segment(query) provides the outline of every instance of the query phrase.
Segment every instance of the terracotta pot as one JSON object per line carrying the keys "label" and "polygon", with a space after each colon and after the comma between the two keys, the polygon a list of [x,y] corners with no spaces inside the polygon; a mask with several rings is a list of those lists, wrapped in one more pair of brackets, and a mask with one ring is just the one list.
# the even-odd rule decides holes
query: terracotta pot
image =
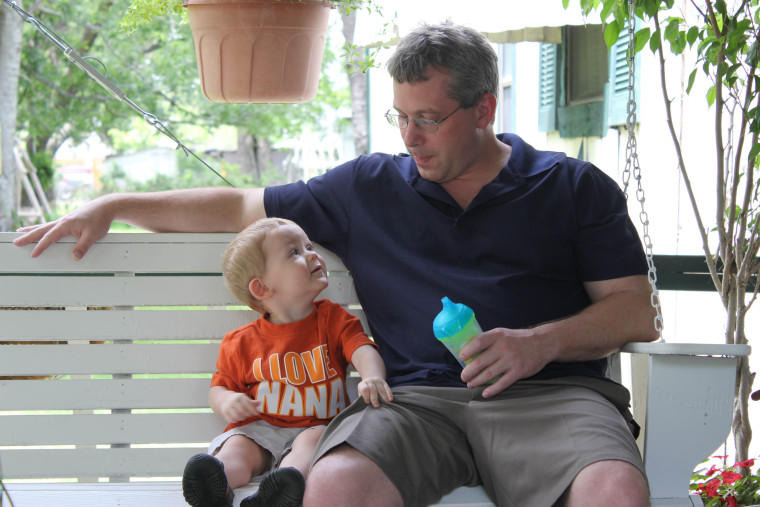
{"label": "terracotta pot", "polygon": [[196,54],[203,93],[210,101],[228,103],[295,103],[308,101],[316,97],[331,3],[317,0],[186,0],[182,5],[188,8],[190,24],[195,42]]}

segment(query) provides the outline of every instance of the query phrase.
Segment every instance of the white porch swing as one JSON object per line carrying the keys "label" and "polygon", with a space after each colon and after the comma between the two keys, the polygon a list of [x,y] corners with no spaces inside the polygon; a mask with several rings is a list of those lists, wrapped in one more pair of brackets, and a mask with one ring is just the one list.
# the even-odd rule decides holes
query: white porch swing
{"label": "white porch swing", "polygon": [[[184,505],[179,481],[149,482],[180,474],[187,459],[217,433],[220,422],[206,408],[207,374],[214,370],[215,344],[207,342],[251,319],[249,311],[219,309],[236,303],[221,283],[218,258],[232,236],[227,234],[109,234],[80,262],[71,261],[71,237],[51,247],[44,256],[30,260],[28,251],[11,244],[17,234],[0,232],[0,307],[24,308],[0,311],[0,342],[35,343],[34,347],[14,344],[0,345],[0,373],[10,376],[79,375],[72,380],[0,378],[0,454],[3,480],[73,478],[80,482],[31,482],[6,484],[15,505],[168,507]],[[737,358],[750,354],[747,345],[699,345],[661,343],[628,343],[622,351],[632,354],[633,415],[642,426],[640,443],[650,484],[653,505],[683,506],[702,505],[699,497],[689,496],[689,478],[694,467],[724,442],[730,429]],[[330,273],[329,297],[361,314],[349,275],[339,259],[325,251]],[[459,506],[490,505],[482,488],[460,488],[445,497],[440,505]],[[635,148],[635,101],[629,100],[629,164],[640,189],[640,175]],[[643,237],[650,265],[650,282],[657,284],[647,232]],[[177,305],[194,305],[205,310],[178,310]],[[147,305],[169,307],[158,312],[140,308]],[[53,339],[68,341],[68,345],[39,343]],[[87,307],[112,308],[108,311],[92,311]],[[110,477],[112,482],[97,482],[98,477]],[[36,415],[41,411],[57,411],[51,415]],[[656,287],[652,303],[658,308]],[[612,375],[620,381],[620,367]],[[629,98],[634,96],[630,79]]]}

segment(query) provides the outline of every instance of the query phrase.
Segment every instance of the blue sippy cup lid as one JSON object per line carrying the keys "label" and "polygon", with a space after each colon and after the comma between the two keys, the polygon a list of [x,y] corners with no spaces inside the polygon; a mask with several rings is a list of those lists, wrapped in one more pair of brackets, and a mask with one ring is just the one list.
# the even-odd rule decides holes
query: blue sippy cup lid
{"label": "blue sippy cup lid", "polygon": [[466,305],[452,302],[448,297],[442,298],[443,310],[434,318],[433,327],[435,338],[442,339],[455,335],[460,332],[473,317],[474,315],[473,311]]}

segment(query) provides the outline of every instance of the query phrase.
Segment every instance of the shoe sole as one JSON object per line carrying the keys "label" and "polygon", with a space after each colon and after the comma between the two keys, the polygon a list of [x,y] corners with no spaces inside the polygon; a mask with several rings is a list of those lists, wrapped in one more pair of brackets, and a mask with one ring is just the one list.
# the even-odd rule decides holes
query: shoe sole
{"label": "shoe sole", "polygon": [[231,498],[227,496],[229,488],[223,466],[216,458],[206,454],[199,454],[189,459],[184,471],[182,483],[184,499],[193,507],[227,507],[232,505]]}
{"label": "shoe sole", "polygon": [[284,468],[276,470],[269,474],[262,480],[256,493],[248,497],[241,502],[240,507],[297,507],[301,506],[305,489],[305,482],[301,473],[297,470],[293,468]]}

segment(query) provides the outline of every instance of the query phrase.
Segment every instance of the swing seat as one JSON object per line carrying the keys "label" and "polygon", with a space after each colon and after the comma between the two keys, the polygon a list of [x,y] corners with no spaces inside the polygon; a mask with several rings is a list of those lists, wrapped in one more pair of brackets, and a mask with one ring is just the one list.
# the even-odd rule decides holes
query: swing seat
{"label": "swing seat", "polygon": [[[233,234],[107,234],[79,263],[71,260],[72,238],[66,238],[37,259],[29,258],[30,247],[18,248],[11,244],[17,233],[0,233],[0,469],[15,505],[171,507],[186,505],[181,493],[180,475],[189,456],[205,451],[208,443],[226,424],[208,409],[207,394],[220,340],[226,332],[254,320],[259,315],[239,305],[224,287],[220,271],[222,253]],[[688,495],[690,471],[725,441],[730,428],[737,357],[749,355],[749,346],[636,343],[622,349],[632,357],[633,412],[643,429],[640,441],[655,505],[702,505],[698,497]],[[320,249],[327,262],[330,283],[323,296],[340,303],[365,321],[348,272],[336,255]],[[456,489],[441,500],[439,506],[492,506],[482,487]],[[236,492],[236,504],[258,487],[254,482]]]}

